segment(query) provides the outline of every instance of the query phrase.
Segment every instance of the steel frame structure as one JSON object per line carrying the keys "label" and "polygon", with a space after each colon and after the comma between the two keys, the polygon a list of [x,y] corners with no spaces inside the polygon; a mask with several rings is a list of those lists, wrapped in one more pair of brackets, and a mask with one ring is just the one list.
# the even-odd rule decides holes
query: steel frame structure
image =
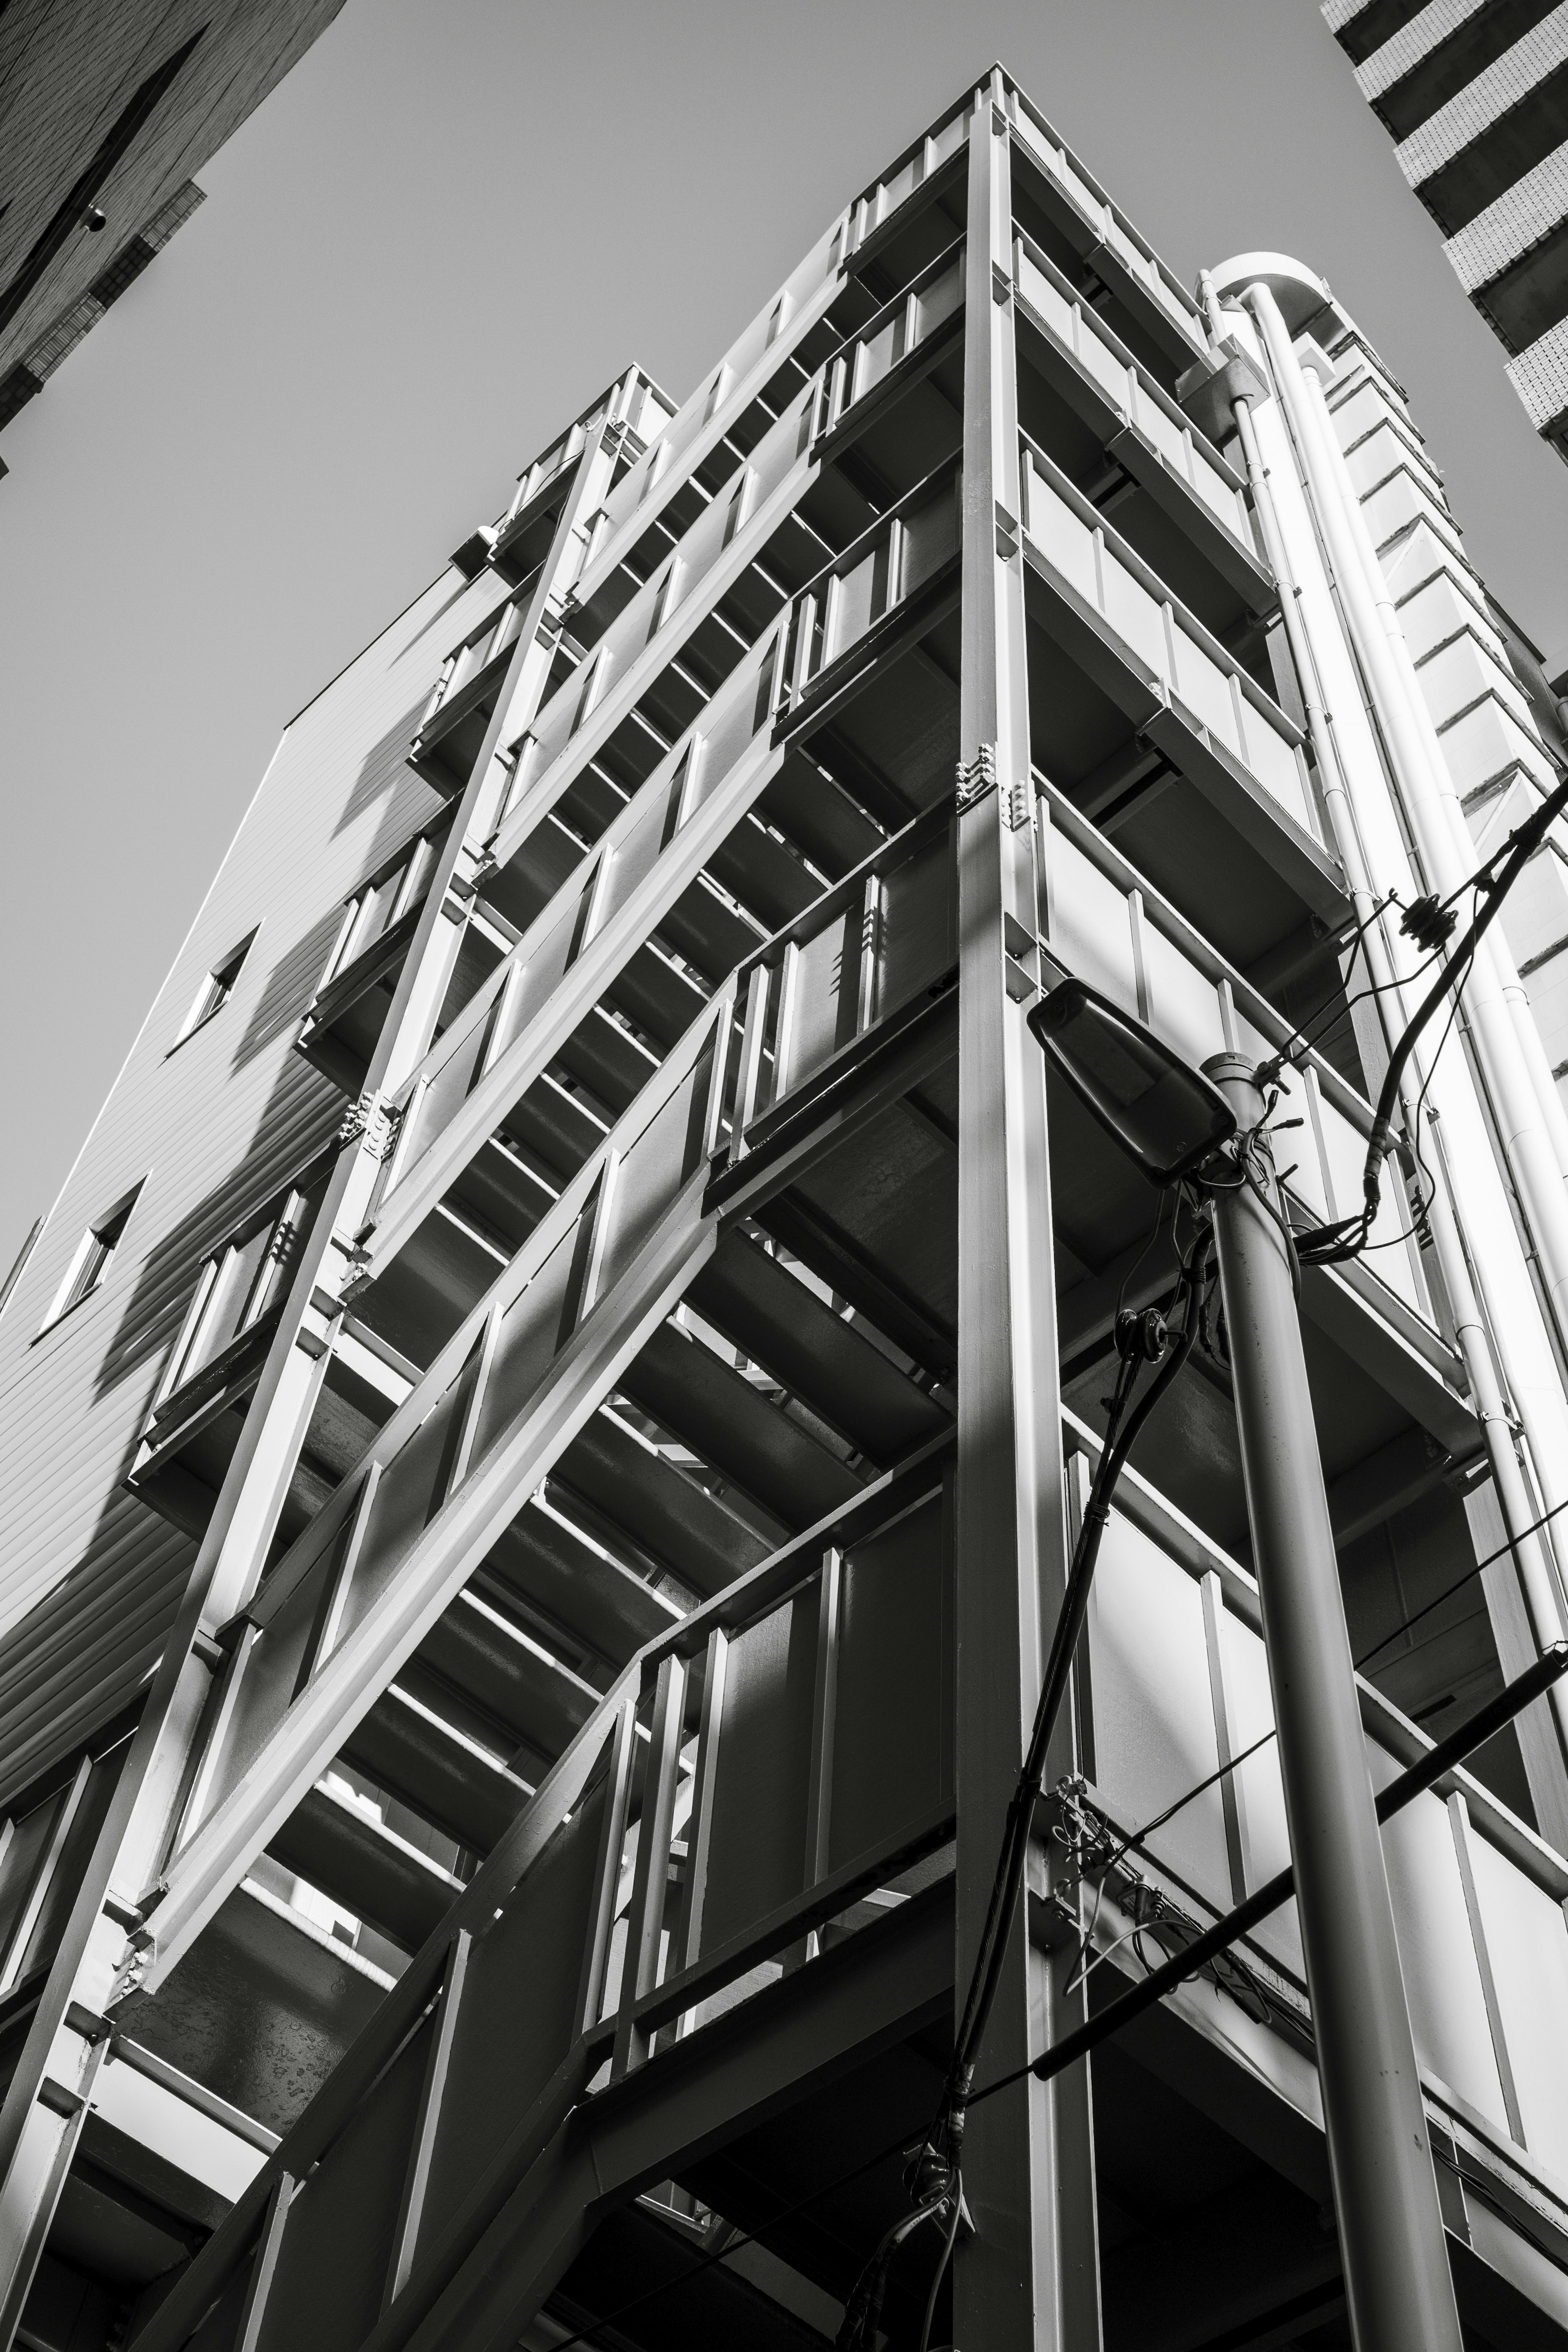
{"label": "steel frame structure", "polygon": [[[1302,1223],[1354,1204],[1378,1083],[1418,958],[1386,896],[1439,887],[1553,772],[1429,468],[1411,457],[1395,511],[1378,452],[1417,449],[1401,398],[1352,321],[1299,264],[1249,255],[1188,296],[998,67],[857,199],[678,413],[633,369],[525,473],[508,511],[295,724],[168,992],[202,1020],[132,1065],[0,1325],[19,1395],[50,1376],[120,1415],[92,1574],[16,1591],[0,1870],[0,2343],[330,2348],[831,2340],[860,2267],[903,2204],[901,2148],[932,2116],[1101,1432],[1115,1309],[1164,1296],[1184,1232],[1046,1070],[1026,1015],[1056,972],[1086,977],[1192,1058],[1291,1055],[1284,1198]],[[1506,948],[1419,1069],[1402,1168],[1363,1261],[1304,1276],[1301,1329],[1375,1787],[1563,1633],[1557,1503],[1568,1436],[1560,1300],[1563,1111]],[[976,2108],[938,2336],[971,2350],[1347,2341],[1300,1935],[1286,1911],[1090,2060]],[[981,2070],[1019,2067],[1290,1859],[1228,1373],[1218,1344],[1195,1357],[1121,1485]],[[1383,1842],[1456,2295],[1476,2345],[1568,2339],[1568,1784],[1561,1714],[1546,1699],[1388,1826]],[[237,1080],[208,1058],[246,987],[278,1081],[202,1215],[136,1202],[81,1297],[74,1235],[148,1147]],[[158,1530],[162,1618],[147,1631],[110,1574],[131,1528]],[[152,1337],[123,1377],[99,1311],[131,1267]],[[914,2340],[934,2252],[917,2236],[891,2275],[885,2325]],[[40,1526],[72,1440],[56,1404],[27,1442]],[[267,929],[286,883],[309,919],[287,956]]]}

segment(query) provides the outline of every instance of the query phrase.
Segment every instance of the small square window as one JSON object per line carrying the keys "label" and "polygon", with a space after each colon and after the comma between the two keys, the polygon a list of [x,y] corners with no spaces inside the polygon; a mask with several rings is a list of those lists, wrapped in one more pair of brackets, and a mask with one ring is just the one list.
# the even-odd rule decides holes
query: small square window
{"label": "small square window", "polygon": [[105,1215],[90,1226],[81,1239],[44,1328],[58,1320],[102,1286],[131,1216],[141,1188],[141,1181]]}
{"label": "small square window", "polygon": [[175,1042],[180,1044],[220,1011],[231,995],[256,937],[254,929],[216,966],[207,974]]}

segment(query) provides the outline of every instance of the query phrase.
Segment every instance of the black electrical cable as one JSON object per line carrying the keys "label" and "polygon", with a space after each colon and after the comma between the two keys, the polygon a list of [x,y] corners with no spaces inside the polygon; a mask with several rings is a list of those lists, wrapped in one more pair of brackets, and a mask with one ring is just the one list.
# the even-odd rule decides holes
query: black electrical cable
{"label": "black electrical cable", "polygon": [[[1030,2075],[1047,2082],[1154,2005],[1288,1901],[1295,1890],[1292,1866],[1276,1875],[1139,1983],[1030,2062],[972,2093],[968,2104],[975,2106]],[[1375,1796],[1375,1812],[1381,1825],[1508,1724],[1568,1671],[1568,1642],[1558,1642],[1545,1650],[1533,1664]]]}
{"label": "black electrical cable", "polygon": [[874,2347],[880,2331],[880,2319],[892,2258],[905,2240],[924,2222],[937,2216],[944,2209],[944,2200],[937,2198],[922,2202],[913,2213],[902,2217],[884,2232],[870,2262],[863,2267],[845,2307],[843,2319],[835,2338],[835,2352],[863,2352],[863,2347]]}
{"label": "black electrical cable", "polygon": [[1372,982],[1339,1002],[1322,1008],[1315,1023],[1309,1023],[1296,1032],[1260,1069],[1260,1077],[1266,1082],[1285,1066],[1297,1067],[1301,1052],[1316,1049],[1320,1040],[1356,1006],[1383,994],[1413,984],[1440,959],[1437,953],[1427,955],[1406,974],[1397,975],[1384,982]]}
{"label": "black electrical cable", "polygon": [[1541,844],[1552,822],[1568,805],[1567,779],[1530,818],[1514,830],[1474,881],[1481,902],[1394,1047],[1379,1095],[1364,1171],[1364,1204],[1361,1213],[1297,1237],[1297,1246],[1304,1264],[1330,1265],[1358,1255],[1364,1247],[1380,1202],[1382,1165],[1391,1146],[1400,1080],[1421,1033],[1451,988],[1457,996],[1469,972],[1482,938],[1500,912],[1506,895]]}
{"label": "black electrical cable", "polygon": [[[1219,1951],[1290,1896],[1291,1873],[1281,1874],[1152,1976],[1028,2063],[971,2091],[967,2105],[978,2105],[1031,2074],[1048,2081],[1096,2042],[1110,2038],[1130,2017],[1154,2004],[1204,1962],[1210,1946]],[[1386,1787],[1376,1798],[1377,1817],[1382,1823],[1502,1727],[1568,1670],[1568,1643],[1555,1644],[1528,1670]],[[741,2231],[680,2274],[667,2278],[559,2341],[554,2352],[569,2352],[727,2259],[744,2245],[761,2242],[760,2231]],[[903,2135],[778,2210],[766,2223],[768,2231],[869,2172],[907,2147]],[[904,2217],[909,2222],[926,2217],[923,2214]]]}
{"label": "black electrical cable", "polygon": [[[1394,893],[1390,892],[1375,905],[1369,916],[1351,928],[1342,927],[1336,934],[1324,938],[1319,944],[1324,953],[1332,948],[1343,949],[1347,944],[1351,949],[1350,961],[1342,976],[1342,986],[1347,985],[1357,955],[1363,952],[1365,934],[1373,923],[1391,904],[1397,903]],[[1297,1045],[1308,1043],[1305,1025],[1299,1025],[1291,1032],[1279,1052],[1278,1062],[1282,1065]],[[1337,1010],[1333,1017],[1340,1017]]]}
{"label": "black electrical cable", "polygon": [[955,2168],[949,2196],[949,2219],[939,2258],[927,2295],[916,2352],[928,2352],[930,2335],[939,2291],[952,2255],[962,2210],[962,2172]]}
{"label": "black electrical cable", "polygon": [[[1028,1748],[1004,1825],[1003,1843],[980,1936],[939,2113],[927,2136],[921,2158],[927,2187],[921,2211],[931,2211],[956,2195],[966,2095],[992,2008],[1023,1875],[1035,1803],[1042,1793],[1044,1767],[1082,1628],[1100,1545],[1116,1481],[1141,1428],[1182,1367],[1198,1335],[1205,1277],[1213,1245],[1212,1229],[1206,1225],[1185,1256],[1165,1312],[1183,1310],[1182,1328],[1141,1400],[1132,1402],[1143,1347],[1120,1313],[1116,1319],[1120,1362],[1103,1444],[1073,1553]],[[860,2275],[838,2344],[849,2352],[867,2342],[863,2315],[873,2295],[879,2308],[886,2272],[903,2235],[889,2232]]]}
{"label": "black electrical cable", "polygon": [[1470,1582],[1485,1570],[1513,1550],[1516,1545],[1541,1529],[1568,1507],[1567,1500],[1548,1510],[1481,1560],[1476,1563],[1444,1591],[1408,1617],[1354,1662],[1358,1672],[1375,1656]]}
{"label": "black electrical cable", "polygon": [[1140,1431],[1183,1367],[1198,1334],[1200,1297],[1214,1235],[1206,1225],[1185,1257],[1166,1311],[1183,1310],[1183,1327],[1142,1398],[1130,1404],[1138,1360],[1124,1358],[1105,1440],[1080,1529],[1056,1624],[1029,1745],[1009,1811],[1000,1855],[960,2021],[941,2112],[934,2124],[930,2145],[944,2140],[950,2161],[956,2163],[966,2095],[997,1991],[1007,1940],[1020,1890],[1034,1807],[1042,1790],[1044,1766],[1084,1619],[1098,1552],[1116,1481]]}

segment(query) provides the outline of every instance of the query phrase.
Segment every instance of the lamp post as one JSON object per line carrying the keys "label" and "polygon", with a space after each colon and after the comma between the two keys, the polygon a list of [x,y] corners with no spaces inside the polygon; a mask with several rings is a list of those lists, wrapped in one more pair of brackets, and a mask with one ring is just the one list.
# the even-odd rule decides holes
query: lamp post
{"label": "lamp post", "polygon": [[[1346,2293],[1357,2352],[1458,2352],[1461,2341],[1360,1715],[1287,1245],[1274,1217],[1250,1181],[1212,1194],[1241,1457],[1259,1585]],[[1265,1111],[1249,1062],[1226,1054],[1203,1066],[1228,1100],[1258,1182],[1278,1207],[1276,1180],[1254,1142]]]}
{"label": "lamp post", "polygon": [[1186,1179],[1212,1201],[1248,1510],[1258,1577],[1346,2295],[1356,2352],[1461,2352],[1461,2339],[1360,1715],[1282,1214],[1261,1129],[1267,1113],[1251,1063],[1222,1054],[1195,1072],[1159,1038],[1080,982],[1065,979],[1033,1008],[1030,1025],[1053,1065],[1120,1146],[1156,1184]]}

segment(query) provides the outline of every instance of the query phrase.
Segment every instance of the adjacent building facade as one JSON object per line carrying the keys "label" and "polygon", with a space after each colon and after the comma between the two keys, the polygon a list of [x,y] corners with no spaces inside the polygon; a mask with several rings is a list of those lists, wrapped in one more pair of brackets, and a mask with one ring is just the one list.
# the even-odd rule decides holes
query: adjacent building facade
{"label": "adjacent building facade", "polygon": [[1446,252],[1467,294],[1509,352],[1508,373],[1538,431],[1568,458],[1568,11],[1548,0],[1322,0],[1322,14],[1354,66],[1359,89],[1394,137],[1399,169],[1444,233]]}
{"label": "adjacent building facade", "polygon": [[341,0],[13,0],[0,18],[0,430],[18,413],[204,200],[193,176],[337,16]]}
{"label": "adjacent building facade", "polygon": [[[934,2115],[1113,1378],[1116,1313],[1165,1298],[1198,1211],[1153,1192],[1052,1075],[1026,1025],[1042,991],[1076,973],[1191,1061],[1280,1060],[1279,1181],[1298,1227],[1353,1213],[1389,1051],[1426,980],[1399,908],[1465,879],[1556,782],[1556,762],[1401,394],[1360,330],[1301,264],[1245,255],[1186,292],[1020,89],[995,68],[860,194],[679,409],[632,369],[527,467],[508,505],[291,725],[107,1105],[0,1314],[7,1454],[0,1510],[0,2344],[176,2347],[830,2344],[878,2240],[907,2210],[903,2156]],[[1527,868],[1450,1024],[1420,1047],[1370,1250],[1302,1275],[1300,1315],[1372,1780],[1380,1787],[1563,1639],[1568,1339],[1568,1010],[1551,982],[1568,910],[1556,839]],[[1348,2342],[1301,1933],[1291,1908],[1051,2085],[1019,2081],[971,2114],[961,2229],[930,2338],[977,2349]],[[1287,1861],[1259,1580],[1223,1339],[1209,1328],[1121,1481],[980,2063],[987,2082],[1021,2065]],[[1389,1824],[1385,1847],[1454,2295],[1474,2346],[1568,2343],[1568,1713],[1545,1696]],[[937,2248],[929,2231],[894,2259],[881,2325],[916,2342]]]}

